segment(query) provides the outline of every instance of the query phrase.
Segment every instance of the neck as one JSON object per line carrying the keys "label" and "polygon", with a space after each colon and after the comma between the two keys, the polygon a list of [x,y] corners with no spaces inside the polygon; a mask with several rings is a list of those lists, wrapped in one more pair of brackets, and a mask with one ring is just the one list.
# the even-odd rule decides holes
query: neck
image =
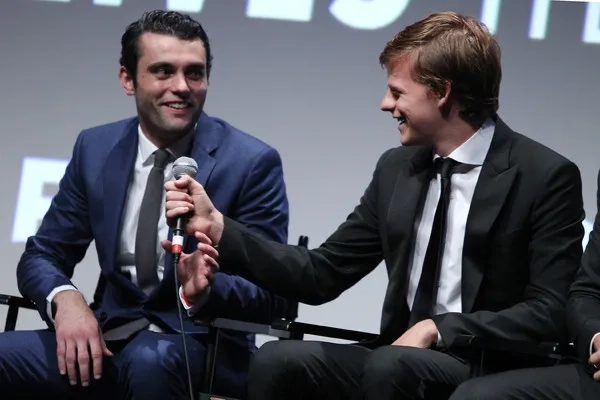
{"label": "neck", "polygon": [[481,124],[477,124],[469,123],[461,119],[456,119],[450,123],[446,123],[444,127],[438,131],[437,138],[433,144],[435,152],[442,157],[446,157],[468,140],[480,129]]}
{"label": "neck", "polygon": [[168,148],[192,132],[192,130],[185,131],[179,132],[165,132],[153,130],[149,130],[145,125],[140,123],[141,129],[142,127],[142,132],[146,138],[158,148]]}

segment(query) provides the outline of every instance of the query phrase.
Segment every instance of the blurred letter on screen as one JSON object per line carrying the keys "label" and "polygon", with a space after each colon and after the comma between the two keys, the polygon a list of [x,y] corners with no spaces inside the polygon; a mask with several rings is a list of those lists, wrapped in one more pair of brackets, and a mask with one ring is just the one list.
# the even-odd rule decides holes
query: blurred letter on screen
{"label": "blurred letter on screen", "polygon": [[95,5],[105,6],[120,7],[122,4],[122,0],[94,0],[93,3]]}
{"label": "blurred letter on screen", "polygon": [[410,2],[410,0],[371,0],[367,1],[361,0],[336,0],[331,3],[329,10],[339,21],[348,26],[356,29],[367,30],[371,30],[380,29],[392,23],[400,17]]}
{"label": "blurred letter on screen", "polygon": [[202,11],[204,4],[204,0],[167,0],[166,5],[166,9],[169,10],[182,12],[193,13],[198,13]]}
{"label": "blurred letter on screen", "polygon": [[583,42],[588,43],[600,43],[600,3],[593,3],[589,2],[587,6],[586,18],[585,19],[583,35]]}
{"label": "blurred letter on screen", "polygon": [[529,34],[529,38],[539,40],[545,39],[546,35],[549,18],[551,0],[534,0],[530,23]]}
{"label": "blurred letter on screen", "polygon": [[308,22],[312,19],[314,0],[247,0],[247,4],[246,13],[247,17],[254,18],[297,21],[298,22]]}
{"label": "blurred letter on screen", "polygon": [[494,35],[497,31],[498,27],[498,22],[500,13],[500,9],[502,1],[500,0],[483,0],[482,7],[481,18],[481,22],[485,24],[490,32]]}
{"label": "blurred letter on screen", "polygon": [[30,157],[25,157],[23,160],[22,171],[17,200],[16,210],[12,234],[12,243],[25,242],[28,237],[34,234],[37,230],[39,223],[48,209],[52,197],[44,194],[44,185],[48,184],[57,185],[64,174],[68,161],[61,159],[50,159]]}

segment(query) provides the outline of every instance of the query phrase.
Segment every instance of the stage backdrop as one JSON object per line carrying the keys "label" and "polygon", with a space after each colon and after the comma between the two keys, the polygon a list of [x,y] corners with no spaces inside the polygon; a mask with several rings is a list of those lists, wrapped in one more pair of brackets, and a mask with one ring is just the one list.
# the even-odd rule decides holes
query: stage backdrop
{"label": "stage backdrop", "polygon": [[[453,10],[481,18],[498,37],[502,47],[504,75],[500,101],[500,115],[511,127],[554,149],[576,162],[582,171],[587,219],[595,216],[596,175],[600,166],[597,100],[600,89],[600,3],[515,0],[236,0],[9,0],[0,5],[0,109],[3,144],[0,156],[0,169],[4,172],[0,248],[3,258],[0,276],[0,292],[17,294],[15,268],[27,237],[34,234],[62,175],[76,136],[82,129],[134,115],[134,101],[123,94],[117,79],[120,38],[126,25],[148,10],[159,8],[189,12],[204,25],[211,39],[215,58],[206,110],[209,114],[223,118],[274,146],[282,155],[291,209],[290,242],[295,243],[299,235],[309,235],[311,246],[317,246],[342,222],[358,201],[370,179],[376,161],[383,151],[400,143],[395,120],[378,109],[386,84],[385,72],[378,64],[378,56],[387,41],[405,26],[434,11]],[[382,265],[360,283],[334,301],[319,307],[301,306],[300,320],[377,332],[387,277]],[[75,272],[74,281],[90,299],[99,273],[94,246]],[[18,329],[43,327],[36,312],[24,312],[19,319]],[[0,307],[0,321],[5,317],[5,309]]]}

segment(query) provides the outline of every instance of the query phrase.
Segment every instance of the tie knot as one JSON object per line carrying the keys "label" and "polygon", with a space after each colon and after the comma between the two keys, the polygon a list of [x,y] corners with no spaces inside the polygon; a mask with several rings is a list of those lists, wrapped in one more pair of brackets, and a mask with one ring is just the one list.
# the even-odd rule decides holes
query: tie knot
{"label": "tie knot", "polygon": [[448,179],[453,172],[455,167],[460,163],[450,158],[442,158],[440,157],[435,160],[437,168],[441,175],[442,179]]}
{"label": "tie knot", "polygon": [[159,149],[154,152],[154,167],[161,169],[164,169],[168,163],[171,157],[171,155],[167,150],[163,149]]}

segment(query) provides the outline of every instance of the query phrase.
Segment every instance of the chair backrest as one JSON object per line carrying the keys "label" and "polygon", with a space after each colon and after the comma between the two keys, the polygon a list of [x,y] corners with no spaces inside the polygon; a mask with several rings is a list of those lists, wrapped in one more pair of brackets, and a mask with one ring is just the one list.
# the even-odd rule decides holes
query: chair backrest
{"label": "chair backrest", "polygon": [[[286,320],[290,321],[294,321],[297,319],[298,315],[298,310],[299,306],[298,302],[291,302],[290,307],[286,316]],[[309,239],[308,236],[300,235],[298,241],[298,246],[308,248]]]}

